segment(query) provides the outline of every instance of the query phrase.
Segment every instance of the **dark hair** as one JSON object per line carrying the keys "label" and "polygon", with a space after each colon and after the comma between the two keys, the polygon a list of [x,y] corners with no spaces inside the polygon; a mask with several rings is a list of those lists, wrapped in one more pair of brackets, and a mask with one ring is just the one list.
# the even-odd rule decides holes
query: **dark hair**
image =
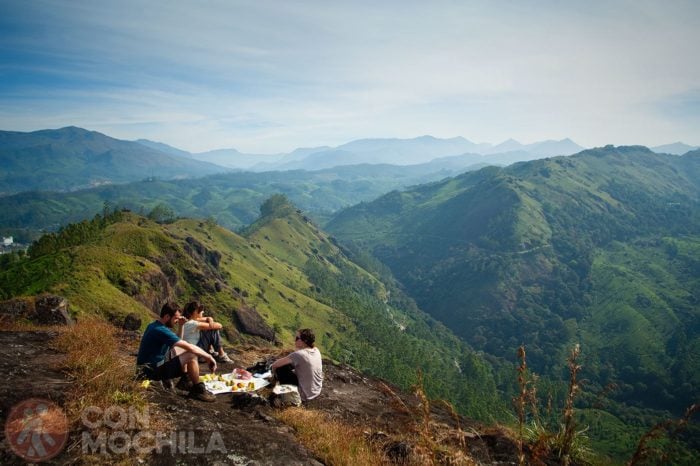
{"label": "dark hair", "polygon": [[302,329],[298,330],[299,336],[302,341],[308,346],[313,348],[314,347],[315,337],[313,330],[306,328],[307,329]]}
{"label": "dark hair", "polygon": [[160,317],[162,318],[168,315],[172,318],[180,309],[178,305],[174,303],[170,302],[166,302],[163,306],[160,313]]}
{"label": "dark hair", "polygon": [[196,311],[205,309],[203,305],[196,301],[192,301],[192,302],[187,303],[184,309],[183,313],[186,318],[190,319],[192,315]]}

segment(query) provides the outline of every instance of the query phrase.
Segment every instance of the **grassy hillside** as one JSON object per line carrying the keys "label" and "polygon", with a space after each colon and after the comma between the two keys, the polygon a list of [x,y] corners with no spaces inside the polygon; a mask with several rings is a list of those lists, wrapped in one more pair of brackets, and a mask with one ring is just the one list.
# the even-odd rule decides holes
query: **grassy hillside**
{"label": "grassy hillside", "polygon": [[535,370],[558,380],[565,350],[580,341],[585,357],[584,372],[590,394],[601,391],[606,384],[615,383],[617,388],[607,395],[620,404],[610,410],[621,417],[627,407],[679,412],[700,398],[698,338],[700,334],[700,283],[698,279],[700,256],[700,184],[697,177],[700,159],[692,153],[682,157],[655,154],[642,147],[606,147],[571,156],[521,163],[505,168],[490,168],[429,185],[390,194],[340,212],[326,227],[343,241],[368,250],[389,267],[416,303],[478,349],[497,356],[511,359],[519,344],[527,344],[529,361]]}
{"label": "grassy hillside", "polygon": [[223,321],[229,339],[239,341],[253,338],[240,332],[234,318],[235,310],[242,307],[255,308],[281,341],[290,342],[297,327],[315,328],[322,351],[329,356],[396,383],[405,388],[416,382],[418,369],[424,371],[427,391],[432,395],[450,399],[463,411],[475,417],[488,418],[502,415],[504,411],[490,366],[445,328],[421,312],[399,291],[383,283],[365,269],[354,263],[314,224],[280,195],[263,204],[263,216],[243,235],[238,235],[209,221],[184,220],[162,225],[128,212],[117,212],[67,227],[58,233],[45,236],[29,249],[29,257],[5,265],[0,273],[0,295],[4,298],[46,292],[60,293],[68,298],[77,317],[96,314],[117,323],[131,311],[141,316],[145,327],[165,299],[174,299],[181,303],[193,298],[201,299],[217,319]]}

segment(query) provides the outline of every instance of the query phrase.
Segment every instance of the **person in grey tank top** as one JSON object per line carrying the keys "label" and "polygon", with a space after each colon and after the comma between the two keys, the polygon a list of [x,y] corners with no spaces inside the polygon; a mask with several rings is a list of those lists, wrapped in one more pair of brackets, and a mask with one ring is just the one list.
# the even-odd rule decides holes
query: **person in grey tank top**
{"label": "person in grey tank top", "polygon": [[297,385],[302,401],[308,401],[318,397],[321,392],[323,380],[322,359],[320,351],[315,345],[315,335],[311,329],[301,329],[296,332],[295,345],[296,350],[287,356],[276,360],[271,366],[279,383]]}

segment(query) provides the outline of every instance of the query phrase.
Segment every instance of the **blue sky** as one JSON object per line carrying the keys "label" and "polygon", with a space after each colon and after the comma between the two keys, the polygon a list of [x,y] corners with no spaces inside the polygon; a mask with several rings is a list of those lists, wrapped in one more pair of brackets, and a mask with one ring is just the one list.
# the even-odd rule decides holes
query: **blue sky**
{"label": "blue sky", "polygon": [[298,147],[341,144],[354,139],[371,137],[462,136],[472,141],[497,143],[512,137],[524,143],[569,137],[584,146],[639,144],[652,146],[678,141],[700,145],[700,60],[696,59],[700,38],[700,4],[697,0],[523,1],[254,1],[98,1],[0,0],[0,129],[26,131],[75,125],[125,139],[147,138],[195,152],[227,147],[258,153],[286,152]]}

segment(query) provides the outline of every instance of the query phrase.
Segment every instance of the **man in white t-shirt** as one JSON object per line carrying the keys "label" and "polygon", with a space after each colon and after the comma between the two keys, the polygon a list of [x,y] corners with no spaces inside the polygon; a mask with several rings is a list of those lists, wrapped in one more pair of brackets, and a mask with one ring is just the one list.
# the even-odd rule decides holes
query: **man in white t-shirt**
{"label": "man in white t-shirt", "polygon": [[319,349],[314,346],[315,336],[311,329],[301,329],[296,332],[295,343],[296,351],[274,362],[271,366],[279,383],[297,385],[302,401],[308,401],[317,397],[321,392],[323,379],[322,360]]}

